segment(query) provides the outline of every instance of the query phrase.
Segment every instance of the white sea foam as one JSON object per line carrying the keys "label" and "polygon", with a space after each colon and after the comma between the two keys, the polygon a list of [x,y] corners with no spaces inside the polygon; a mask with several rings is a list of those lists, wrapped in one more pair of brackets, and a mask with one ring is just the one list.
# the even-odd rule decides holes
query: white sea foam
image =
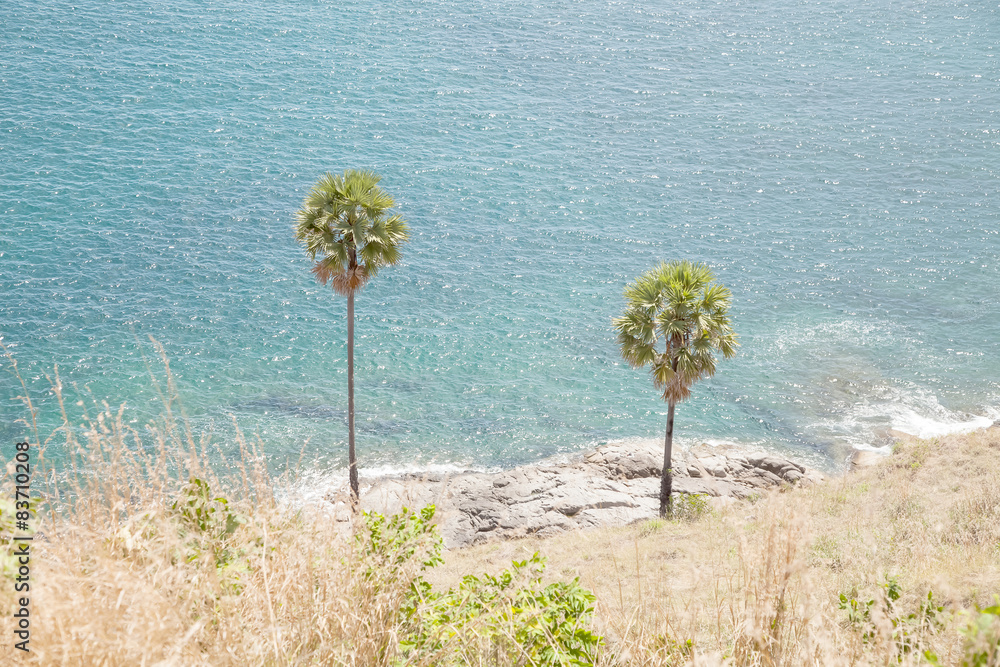
{"label": "white sea foam", "polygon": [[905,409],[893,417],[893,429],[921,438],[929,438],[941,436],[953,433],[963,433],[991,426],[994,420],[985,416],[974,416],[970,419],[962,420],[958,415],[951,415],[943,419],[922,415],[913,410]]}
{"label": "white sea foam", "polygon": [[423,473],[436,474],[443,474],[467,472],[486,472],[490,469],[479,466],[463,465],[452,463],[441,464],[430,463],[418,465],[390,466],[380,466],[369,468],[359,468],[359,476],[365,478],[373,478],[404,474],[419,474]]}
{"label": "white sea foam", "polygon": [[836,414],[812,424],[810,428],[813,432],[850,445],[857,449],[887,453],[892,449],[886,441],[890,429],[921,438],[932,438],[954,433],[964,433],[991,426],[1000,412],[998,408],[985,408],[978,414],[948,408],[941,403],[935,394],[924,389],[881,386],[872,396],[858,397],[857,402]]}
{"label": "white sea foam", "polygon": [[[281,490],[279,494],[281,501],[297,506],[314,504],[323,501],[326,497],[347,489],[348,483],[347,469],[311,470],[304,472],[296,482]],[[368,468],[359,468],[359,476],[361,480],[362,494],[366,485],[365,480],[396,475],[409,474],[453,474],[465,472],[488,472],[488,469],[478,466],[467,466],[451,463],[430,463],[421,465],[379,466]]]}

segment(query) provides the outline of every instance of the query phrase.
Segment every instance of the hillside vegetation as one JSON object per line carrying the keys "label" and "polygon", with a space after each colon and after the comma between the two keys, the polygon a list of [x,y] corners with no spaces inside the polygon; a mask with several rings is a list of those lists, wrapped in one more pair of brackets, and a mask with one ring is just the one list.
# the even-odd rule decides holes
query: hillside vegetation
{"label": "hillside vegetation", "polygon": [[[906,440],[883,463],[811,488],[785,490],[715,511],[695,497],[679,502],[679,519],[495,543],[442,553],[430,510],[358,521],[352,534],[316,508],[294,509],[277,502],[275,490],[289,480],[272,480],[254,446],[239,440],[241,455],[224,476],[210,469],[207,443],[195,440],[173,416],[167,400],[164,418],[141,436],[124,425],[121,412],[102,406],[91,416],[82,441],[68,427],[57,434],[76,455],[69,477],[35,475],[35,493],[42,493],[32,562],[31,653],[14,656],[23,665],[567,665],[772,665],[999,664],[1000,608],[994,596],[1000,589],[1000,428],[928,441]],[[10,504],[13,468],[8,468],[0,497],[0,533],[7,544],[14,529]],[[5,610],[15,608],[14,563],[5,555],[0,593]]]}
{"label": "hillside vegetation", "polygon": [[463,572],[476,567],[489,569],[537,550],[547,555],[551,575],[579,579],[582,585],[596,594],[594,630],[606,637],[612,664],[644,665],[707,664],[763,665],[978,664],[1000,665],[1000,561],[1000,427],[932,440],[904,439],[883,462],[809,488],[778,492],[720,513],[688,502],[686,519],[672,522],[652,521],[640,525],[477,546],[448,553],[432,579],[439,585],[450,585]]}

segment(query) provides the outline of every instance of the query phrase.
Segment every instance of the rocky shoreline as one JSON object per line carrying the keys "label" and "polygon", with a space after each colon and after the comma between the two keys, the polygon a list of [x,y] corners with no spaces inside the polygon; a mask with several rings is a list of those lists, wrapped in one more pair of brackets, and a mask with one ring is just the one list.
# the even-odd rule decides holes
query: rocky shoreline
{"label": "rocky shoreline", "polygon": [[[658,516],[662,445],[651,441],[640,444],[611,443],[599,447],[574,460],[563,462],[542,462],[495,473],[469,472],[447,474],[433,473],[394,475],[374,479],[362,491],[362,508],[389,514],[403,507],[420,507],[434,503],[445,545],[450,548],[466,546],[494,539],[506,539],[532,534],[545,536],[568,530],[606,525],[622,525]],[[772,453],[742,449],[731,445],[700,445],[675,453],[672,462],[674,471],[673,490],[675,494],[702,494],[714,505],[725,504],[784,485],[808,485],[824,480],[823,474]],[[348,519],[342,491],[326,497],[335,504],[338,519]]]}

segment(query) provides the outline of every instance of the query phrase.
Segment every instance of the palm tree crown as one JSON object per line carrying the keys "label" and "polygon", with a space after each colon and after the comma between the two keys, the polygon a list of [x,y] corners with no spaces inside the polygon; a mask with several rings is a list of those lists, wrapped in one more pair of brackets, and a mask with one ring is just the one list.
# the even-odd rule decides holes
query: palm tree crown
{"label": "palm tree crown", "polygon": [[[727,317],[732,295],[729,289],[714,282],[714,276],[707,266],[686,261],[659,264],[626,287],[625,294],[627,305],[623,315],[613,320],[623,358],[634,368],[649,366],[655,387],[663,391],[663,399],[673,404],[689,398],[693,384],[701,378],[713,376],[716,368],[714,352],[719,351],[727,358],[734,356],[739,343]],[[661,338],[664,343],[661,350],[656,347]]]}
{"label": "palm tree crown", "polygon": [[372,171],[347,170],[342,175],[326,174],[320,178],[310,191],[296,215],[295,235],[315,263],[312,272],[323,285],[330,283],[335,291],[346,296],[359,290],[385,266],[397,264],[401,256],[400,245],[408,239],[408,227],[399,215],[387,213],[396,203],[379,185],[380,177]]}

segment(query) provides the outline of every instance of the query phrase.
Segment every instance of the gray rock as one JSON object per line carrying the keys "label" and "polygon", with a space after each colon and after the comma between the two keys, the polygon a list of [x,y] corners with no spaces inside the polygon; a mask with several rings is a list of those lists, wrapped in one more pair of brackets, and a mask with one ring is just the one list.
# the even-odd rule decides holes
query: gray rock
{"label": "gray rock", "polygon": [[[442,536],[447,547],[464,546],[498,538],[504,539],[532,534],[545,536],[572,529],[609,525],[622,525],[658,515],[662,444],[652,441],[639,444],[610,443],[587,453],[579,460],[562,463],[547,461],[497,473],[415,474],[388,476],[370,480],[362,495],[362,508],[391,514],[404,506],[414,508],[434,503]],[[735,446],[702,444],[685,451],[676,451],[671,464],[674,471],[672,489],[675,494],[703,494],[720,506],[782,484],[808,484],[823,480],[823,475],[776,455],[762,452],[747,452]],[[336,503],[335,518],[348,511],[343,490],[327,496]]]}
{"label": "gray rock", "polygon": [[856,470],[859,468],[869,467],[875,465],[884,460],[885,456],[873,451],[854,449],[849,460],[851,471]]}

